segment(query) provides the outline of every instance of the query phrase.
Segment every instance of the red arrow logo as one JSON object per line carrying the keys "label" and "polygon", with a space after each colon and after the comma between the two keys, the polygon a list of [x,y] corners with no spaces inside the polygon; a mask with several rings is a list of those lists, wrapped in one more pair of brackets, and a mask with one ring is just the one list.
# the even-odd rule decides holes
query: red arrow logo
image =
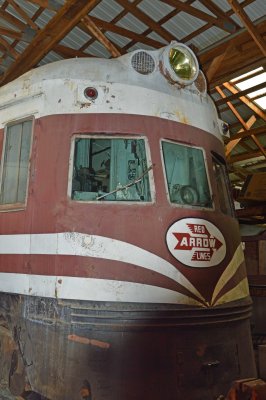
{"label": "red arrow logo", "polygon": [[177,243],[174,250],[185,250],[189,251],[195,249],[191,260],[196,261],[210,261],[214,251],[217,251],[223,244],[221,241],[212,235],[210,233],[205,225],[195,224],[186,224],[191,232],[192,233],[187,233],[173,232],[173,234],[177,240]]}

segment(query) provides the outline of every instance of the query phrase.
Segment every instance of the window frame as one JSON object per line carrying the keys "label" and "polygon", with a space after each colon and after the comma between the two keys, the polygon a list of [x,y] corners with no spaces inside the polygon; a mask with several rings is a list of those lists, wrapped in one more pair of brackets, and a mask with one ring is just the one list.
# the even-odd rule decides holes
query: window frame
{"label": "window frame", "polygon": [[[180,208],[193,209],[211,211],[215,210],[214,198],[213,193],[210,177],[207,158],[205,149],[203,147],[197,146],[187,143],[180,141],[164,138],[160,138],[160,148],[162,167],[163,172],[166,191],[167,198],[168,202],[171,206]],[[182,204],[175,203],[171,201],[168,184],[167,177],[166,168],[164,159],[163,146],[163,142],[173,143],[174,144],[195,149],[198,149],[202,151],[206,175],[209,191],[211,203],[211,207],[205,207],[196,205]]]}
{"label": "window frame", "polygon": [[230,182],[227,165],[225,158],[218,153],[214,151],[211,151],[211,159],[214,177],[215,179],[214,162],[219,165],[224,167],[222,171],[224,172],[222,173],[226,189],[227,194],[228,204],[229,204],[231,213],[226,212],[226,213],[222,210],[221,205],[221,203],[218,189],[216,186],[215,190],[217,191],[217,201],[216,199],[217,204],[216,209],[218,209],[222,214],[227,216],[230,217],[235,218],[235,211],[233,199],[230,188]]}
{"label": "window frame", "polygon": [[30,178],[30,174],[32,154],[33,137],[35,120],[34,116],[31,116],[9,122],[4,126],[3,144],[2,145],[0,165],[0,195],[2,192],[2,188],[4,168],[5,156],[5,152],[7,140],[7,136],[8,128],[17,125],[21,124],[25,122],[31,121],[31,135],[29,149],[29,155],[27,173],[27,178],[25,194],[25,198],[24,202],[20,202],[3,204],[0,203],[0,212],[18,211],[25,210],[27,206],[28,200],[28,194]]}
{"label": "window frame", "polygon": [[155,184],[154,180],[153,167],[147,172],[149,180],[151,201],[138,201],[130,200],[132,201],[122,200],[124,201],[118,200],[99,201],[95,200],[77,200],[72,198],[72,185],[73,173],[75,150],[75,140],[79,138],[84,139],[107,139],[111,140],[122,139],[127,139],[144,140],[145,149],[146,157],[148,168],[153,165],[151,157],[151,153],[149,144],[147,136],[134,134],[124,134],[113,132],[91,132],[81,133],[77,132],[72,135],[71,140],[69,163],[68,183],[67,192],[68,199],[72,202],[80,204],[117,204],[121,205],[123,204],[128,205],[132,204],[137,205],[149,205],[155,203]]}

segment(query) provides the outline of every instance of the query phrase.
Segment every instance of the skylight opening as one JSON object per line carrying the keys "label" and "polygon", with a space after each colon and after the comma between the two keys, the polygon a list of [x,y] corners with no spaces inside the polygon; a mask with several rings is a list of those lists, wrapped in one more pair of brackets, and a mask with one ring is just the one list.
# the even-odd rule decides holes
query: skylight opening
{"label": "skylight opening", "polygon": [[242,79],[254,74],[258,72],[263,70],[263,67],[259,67],[255,69],[239,76],[235,78],[230,80],[230,82],[234,83],[235,82],[239,80],[243,80]]}
{"label": "skylight opening", "polygon": [[[231,80],[230,82],[234,84],[237,89],[241,91],[254,87],[260,84],[265,83],[265,88],[260,89],[250,93],[246,95],[246,96],[252,100],[254,98],[253,102],[257,104],[258,106],[264,110],[266,110],[266,71],[265,73],[263,67],[259,67],[259,68],[253,70],[245,74],[239,76]],[[253,76],[250,78],[248,77],[260,71],[263,71],[257,75]],[[257,98],[255,100],[255,97],[259,97]],[[246,79],[243,78],[248,78]]]}

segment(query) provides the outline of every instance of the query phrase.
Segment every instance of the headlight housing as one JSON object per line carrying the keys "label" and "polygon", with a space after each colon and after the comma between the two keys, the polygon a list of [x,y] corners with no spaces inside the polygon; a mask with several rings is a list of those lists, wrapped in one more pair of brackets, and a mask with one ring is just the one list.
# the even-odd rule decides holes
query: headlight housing
{"label": "headlight housing", "polygon": [[162,54],[162,60],[163,73],[168,80],[178,83],[183,86],[189,85],[193,83],[197,78],[199,71],[199,67],[198,62],[196,57],[190,48],[185,45],[177,42],[173,42],[165,48]]}

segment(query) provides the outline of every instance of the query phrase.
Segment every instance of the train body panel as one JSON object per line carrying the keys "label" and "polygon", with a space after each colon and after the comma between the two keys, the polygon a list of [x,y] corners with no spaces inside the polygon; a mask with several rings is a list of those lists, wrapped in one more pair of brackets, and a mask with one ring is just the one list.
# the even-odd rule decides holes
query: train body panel
{"label": "train body panel", "polygon": [[[153,72],[137,72],[134,54],[114,60],[73,60],[46,66],[28,73],[2,88],[0,144],[2,148],[0,210],[0,278],[2,329],[0,333],[3,371],[0,381],[0,390],[21,394],[27,385],[50,400],[85,399],[163,399],[185,398],[190,400],[213,399],[225,393],[233,379],[255,375],[249,328],[250,301],[240,238],[227,187],[221,131],[224,127],[204,89],[204,80],[178,85],[168,77],[169,67],[163,64],[162,51],[145,53]],[[240,350],[244,345],[247,349],[244,356]]]}

